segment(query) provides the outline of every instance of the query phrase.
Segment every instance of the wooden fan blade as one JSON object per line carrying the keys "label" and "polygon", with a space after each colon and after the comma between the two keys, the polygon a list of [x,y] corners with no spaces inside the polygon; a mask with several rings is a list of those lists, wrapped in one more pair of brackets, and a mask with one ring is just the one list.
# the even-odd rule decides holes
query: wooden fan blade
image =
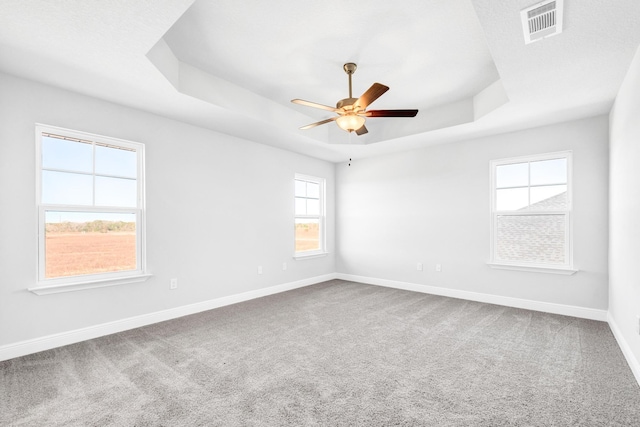
{"label": "wooden fan blade", "polygon": [[379,83],[375,83],[354,103],[362,109],[366,109],[368,105],[372,103],[388,90],[390,88],[386,86]]}
{"label": "wooden fan blade", "polygon": [[332,107],[321,104],[316,103],[299,99],[294,99],[290,102],[297,104],[306,106],[316,108],[322,109],[334,112],[336,112],[339,110],[336,108]]}
{"label": "wooden fan blade", "polygon": [[358,136],[368,133],[368,131],[365,125],[364,125],[355,131]]}
{"label": "wooden fan blade", "polygon": [[370,110],[361,114],[367,117],[415,117],[419,111],[416,109],[403,109],[401,110]]}
{"label": "wooden fan blade", "polygon": [[324,120],[314,123],[301,127],[300,128],[301,130],[305,130],[310,129],[317,126],[328,123],[334,121],[338,118],[338,116],[328,119]]}

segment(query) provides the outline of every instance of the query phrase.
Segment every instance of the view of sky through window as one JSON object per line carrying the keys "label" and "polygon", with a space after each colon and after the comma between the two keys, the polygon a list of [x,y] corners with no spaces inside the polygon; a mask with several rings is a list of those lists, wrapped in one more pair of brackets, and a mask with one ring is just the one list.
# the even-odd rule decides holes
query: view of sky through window
{"label": "view of sky through window", "polygon": [[[136,151],[102,144],[63,139],[50,136],[42,136],[42,191],[41,200],[43,204],[104,207],[128,207],[135,208],[137,204],[137,156]],[[60,211],[53,215],[47,215],[46,222],[82,222],[95,220],[97,213],[67,212]],[[110,214],[101,219],[106,220],[130,220],[129,214]]]}
{"label": "view of sky through window", "polygon": [[567,192],[567,158],[558,159],[546,160],[502,165],[496,166],[496,211],[510,211],[521,210]]}

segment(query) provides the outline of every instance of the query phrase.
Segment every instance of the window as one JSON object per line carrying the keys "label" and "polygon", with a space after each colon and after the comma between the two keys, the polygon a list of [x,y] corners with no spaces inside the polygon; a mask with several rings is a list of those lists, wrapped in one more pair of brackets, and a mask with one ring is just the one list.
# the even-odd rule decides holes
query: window
{"label": "window", "polygon": [[39,246],[38,267],[38,285],[32,291],[39,293],[54,290],[63,291],[135,281],[126,279],[146,277],[144,253],[144,148],[142,144],[68,130],[39,125],[36,129],[38,229]]}
{"label": "window", "polygon": [[572,270],[571,229],[571,152],[564,152],[521,158],[491,161],[492,227],[491,263],[504,267],[513,266],[528,267],[532,269]]}
{"label": "window", "polygon": [[325,212],[324,207],[325,195],[325,179],[297,174],[295,176],[295,194],[294,198],[295,204],[295,218],[294,222],[295,228],[295,256],[300,257],[323,254],[325,253],[325,239],[324,234]]}

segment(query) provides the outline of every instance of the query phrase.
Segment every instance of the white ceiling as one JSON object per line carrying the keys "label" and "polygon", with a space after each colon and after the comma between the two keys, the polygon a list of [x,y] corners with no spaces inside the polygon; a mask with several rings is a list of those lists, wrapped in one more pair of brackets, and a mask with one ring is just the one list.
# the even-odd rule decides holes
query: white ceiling
{"label": "white ceiling", "polygon": [[[1,0],[0,5],[0,70],[13,74],[262,143],[336,162],[514,130],[607,113],[640,41],[640,3],[636,0],[564,0],[564,33],[525,46],[519,11],[537,2],[528,0],[366,0],[307,2],[292,0],[255,1],[221,0],[65,0]],[[352,81],[355,98],[376,81],[392,88],[370,107],[374,109],[419,108],[416,118],[368,118],[368,134],[360,137],[339,130],[333,122],[304,132],[298,127],[330,117],[333,113],[289,103],[294,97],[330,105],[348,96],[348,79],[341,66],[347,61],[359,64]]]}

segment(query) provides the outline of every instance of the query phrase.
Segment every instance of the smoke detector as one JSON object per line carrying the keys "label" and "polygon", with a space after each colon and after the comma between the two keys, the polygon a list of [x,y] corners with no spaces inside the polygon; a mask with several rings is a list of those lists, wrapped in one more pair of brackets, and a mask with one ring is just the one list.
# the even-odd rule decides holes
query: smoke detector
{"label": "smoke detector", "polygon": [[536,4],[530,7],[520,10],[525,41],[526,45],[527,44],[558,34],[562,32],[563,14],[563,0],[548,0]]}

